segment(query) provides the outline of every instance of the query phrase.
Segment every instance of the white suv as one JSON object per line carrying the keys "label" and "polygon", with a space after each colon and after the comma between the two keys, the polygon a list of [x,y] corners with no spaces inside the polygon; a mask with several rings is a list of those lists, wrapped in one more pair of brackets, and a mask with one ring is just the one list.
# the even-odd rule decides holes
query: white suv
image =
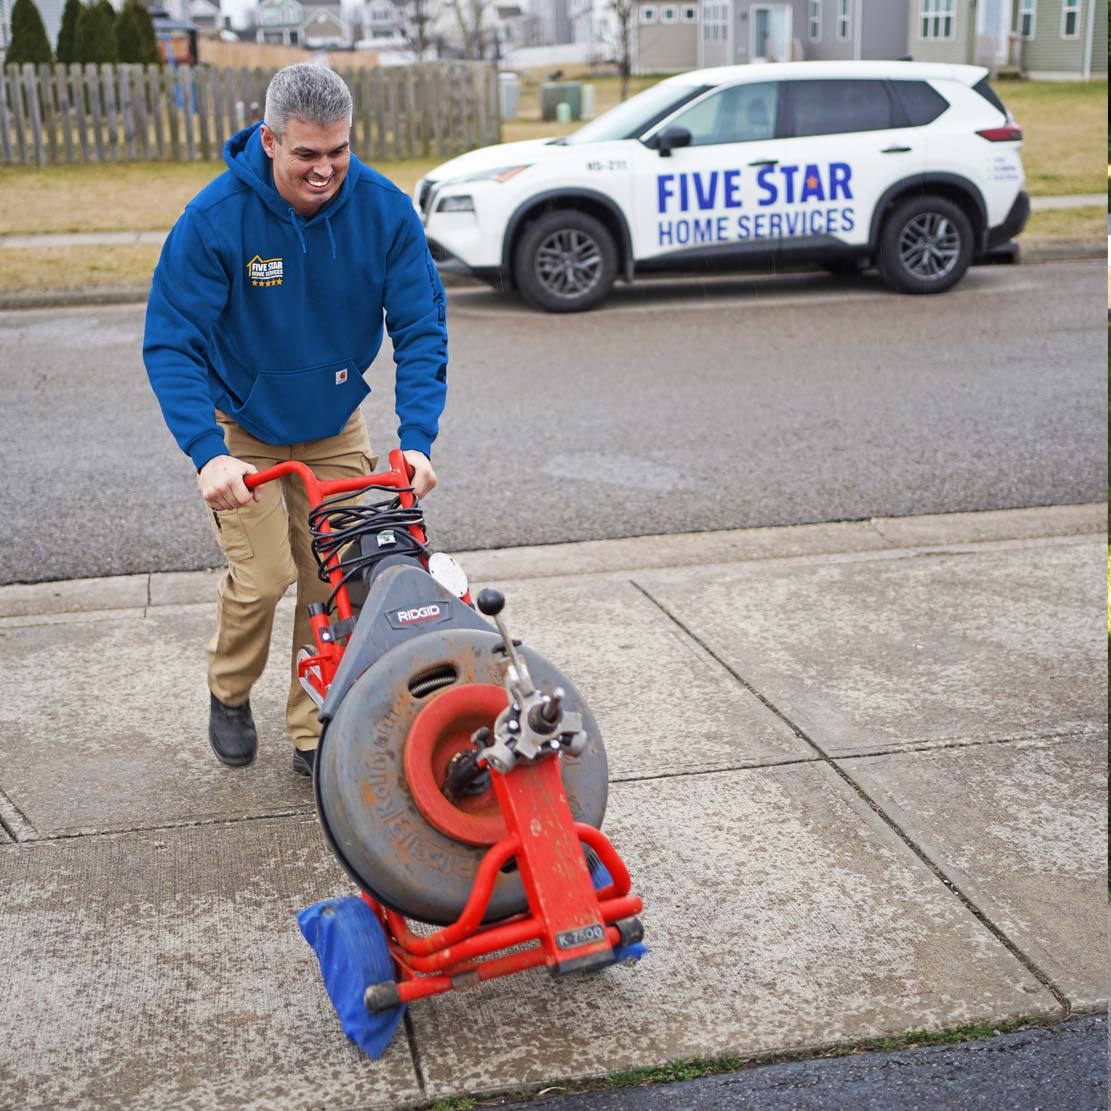
{"label": "white suv", "polygon": [[534,305],[554,313],[589,309],[605,298],[615,279],[653,270],[732,269],[791,260],[811,261],[835,272],[875,265],[892,288],[905,293],[937,293],[954,286],[971,263],[1006,245],[1025,225],[1029,209],[1019,151],[1023,134],[978,67],[904,62],[812,62],[696,70],[668,79],[642,92],[565,138],[504,144],[469,152],[438,167],[419,183],[415,195],[434,257],[442,263],[452,260],[500,288],[515,287]]}

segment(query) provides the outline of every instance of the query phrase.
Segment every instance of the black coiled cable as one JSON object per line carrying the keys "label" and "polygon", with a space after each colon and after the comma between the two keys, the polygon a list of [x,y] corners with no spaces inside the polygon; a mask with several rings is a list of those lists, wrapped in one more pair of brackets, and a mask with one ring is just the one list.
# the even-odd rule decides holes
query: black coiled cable
{"label": "black coiled cable", "polygon": [[[330,593],[325,604],[328,612],[332,612],[339,588],[381,560],[392,555],[429,556],[429,549],[415,538],[409,530],[412,525],[424,529],[424,517],[417,499],[409,509],[401,506],[400,493],[412,493],[412,487],[398,490],[394,497],[380,502],[355,504],[337,504],[350,498],[351,494],[341,494],[326,500],[309,512],[309,525],[312,551],[318,565],[318,575],[323,582],[330,582],[328,562],[333,555],[348,547],[348,554],[336,564],[343,573],[339,583]],[[369,534],[378,534],[391,529],[395,532],[394,542],[364,555],[360,539]],[[321,526],[327,520],[329,531],[323,531]]]}

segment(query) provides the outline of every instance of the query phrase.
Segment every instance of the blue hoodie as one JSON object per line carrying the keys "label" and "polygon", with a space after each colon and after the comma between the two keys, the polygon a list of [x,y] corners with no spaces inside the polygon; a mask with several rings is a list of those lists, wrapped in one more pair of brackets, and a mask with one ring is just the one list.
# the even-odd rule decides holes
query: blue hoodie
{"label": "blue hoodie", "polygon": [[170,431],[197,468],[228,451],[213,412],[217,407],[257,438],[276,446],[335,436],[370,391],[362,376],[377,354],[383,338],[383,315],[394,346],[400,447],[430,454],[446,394],[447,343],[444,291],[428,251],[421,222],[406,194],[353,156],[337,196],[306,221],[278,194],[257,124],[234,135],[223,148],[228,169],[191,201],[167,238],[154,276],[146,317],[143,359]]}

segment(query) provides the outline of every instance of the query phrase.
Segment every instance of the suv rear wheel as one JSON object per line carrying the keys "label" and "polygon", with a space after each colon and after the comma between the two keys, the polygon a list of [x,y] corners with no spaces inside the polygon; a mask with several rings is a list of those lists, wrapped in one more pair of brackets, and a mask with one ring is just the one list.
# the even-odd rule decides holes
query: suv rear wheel
{"label": "suv rear wheel", "polygon": [[956,204],[942,196],[913,196],[897,204],[885,221],[880,237],[878,265],[882,277],[898,292],[914,294],[941,293],[960,281],[971,262],[973,253],[973,230],[969,218]]}
{"label": "suv rear wheel", "polygon": [[556,210],[546,213],[528,227],[517,244],[514,256],[516,283],[527,301],[548,312],[575,312],[593,308],[609,293],[617,273],[617,252],[612,235],[600,221],[586,213],[570,210]]}

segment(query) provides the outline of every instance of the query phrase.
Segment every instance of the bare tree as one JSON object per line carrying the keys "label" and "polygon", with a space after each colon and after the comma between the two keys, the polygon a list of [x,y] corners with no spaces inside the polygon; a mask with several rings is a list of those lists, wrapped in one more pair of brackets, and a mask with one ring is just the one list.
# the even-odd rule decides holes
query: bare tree
{"label": "bare tree", "polygon": [[493,9],[493,0],[455,0],[455,11],[463,46],[464,58],[480,60],[484,57],[484,41],[488,13]]}
{"label": "bare tree", "polygon": [[611,62],[617,67],[620,79],[620,95],[622,102],[628,97],[630,76],[632,67],[632,29],[637,10],[637,0],[610,0],[608,10],[613,19],[606,23],[601,37],[608,49]]}
{"label": "bare tree", "polygon": [[434,33],[434,28],[440,17],[441,9],[441,0],[406,0],[397,4],[400,31],[410,49],[419,61],[424,61],[438,38]]}

